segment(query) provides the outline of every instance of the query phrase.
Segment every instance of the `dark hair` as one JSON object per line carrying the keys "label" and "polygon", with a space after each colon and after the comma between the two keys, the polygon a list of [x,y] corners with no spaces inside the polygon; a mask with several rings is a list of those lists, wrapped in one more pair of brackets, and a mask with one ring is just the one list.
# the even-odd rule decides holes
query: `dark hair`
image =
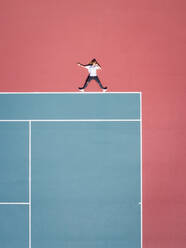
{"label": "dark hair", "polygon": [[89,65],[93,65],[93,63],[95,63],[100,66],[96,59],[94,57],[89,63]]}

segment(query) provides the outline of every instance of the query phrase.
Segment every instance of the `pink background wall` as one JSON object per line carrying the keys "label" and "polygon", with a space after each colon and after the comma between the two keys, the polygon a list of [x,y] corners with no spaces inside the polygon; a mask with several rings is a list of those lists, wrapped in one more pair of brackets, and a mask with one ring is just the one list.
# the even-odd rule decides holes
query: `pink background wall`
{"label": "pink background wall", "polygon": [[[186,154],[185,150],[186,142],[186,119],[185,115],[186,95],[186,88],[185,84],[186,76],[185,64],[186,56],[186,0],[180,0],[66,0],[0,0],[0,91],[76,91],[78,86],[84,81],[87,71],[77,66],[76,62],[86,63],[95,56],[104,69],[99,74],[104,84],[108,85],[110,91],[143,91],[143,176],[144,228],[143,232],[144,242],[144,248],[186,248],[186,242],[186,181],[185,177],[186,169]],[[88,90],[100,90],[93,81]]]}

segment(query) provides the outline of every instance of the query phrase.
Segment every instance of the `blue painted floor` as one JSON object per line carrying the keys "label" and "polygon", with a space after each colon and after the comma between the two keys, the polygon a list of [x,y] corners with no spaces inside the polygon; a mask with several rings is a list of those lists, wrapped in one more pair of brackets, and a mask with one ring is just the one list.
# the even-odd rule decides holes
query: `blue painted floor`
{"label": "blue painted floor", "polygon": [[[31,224],[31,235],[29,235],[29,205],[0,205],[0,247],[7,248],[23,248],[28,247],[30,238],[32,242],[32,248],[56,248],[60,247],[67,248],[141,248],[141,211],[139,203],[141,199],[140,148],[140,121],[78,121],[57,122],[49,121],[45,122],[37,121],[31,121],[31,177],[32,181]],[[0,120],[23,119],[67,119],[112,119],[116,118],[121,119],[139,119],[140,98],[138,94],[120,94],[118,99],[115,94],[102,95],[81,94],[75,95],[37,95],[37,112],[33,101],[36,95],[15,95],[0,95],[0,101],[8,104],[4,113],[0,113]],[[0,122],[0,203],[13,202],[29,202],[29,195],[28,171],[29,165],[29,122]],[[102,96],[103,106],[106,100],[110,107],[100,107],[101,101]],[[48,112],[44,107],[43,98],[50,107]],[[21,107],[14,107],[14,101],[19,101]],[[76,112],[80,106],[85,106],[84,111]],[[88,111],[87,101],[90,105],[91,112]],[[64,102],[66,109],[62,108]],[[97,101],[95,107],[93,101]]]}

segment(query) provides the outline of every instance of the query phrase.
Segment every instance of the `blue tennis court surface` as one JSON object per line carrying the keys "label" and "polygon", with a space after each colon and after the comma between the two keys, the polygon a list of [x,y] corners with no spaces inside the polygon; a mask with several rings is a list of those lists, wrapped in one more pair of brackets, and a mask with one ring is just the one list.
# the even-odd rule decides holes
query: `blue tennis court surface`
{"label": "blue tennis court surface", "polygon": [[141,189],[141,127],[140,104],[140,93],[134,93],[62,94],[0,94],[0,176],[0,247],[7,248],[39,248],[43,247],[48,248],[140,248],[141,244]]}

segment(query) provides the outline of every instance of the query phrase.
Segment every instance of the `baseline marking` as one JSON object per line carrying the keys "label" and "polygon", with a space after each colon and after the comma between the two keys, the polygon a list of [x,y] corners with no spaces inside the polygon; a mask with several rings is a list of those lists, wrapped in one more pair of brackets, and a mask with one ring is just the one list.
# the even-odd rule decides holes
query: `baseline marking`
{"label": "baseline marking", "polygon": [[0,92],[0,94],[139,94],[142,92]]}

